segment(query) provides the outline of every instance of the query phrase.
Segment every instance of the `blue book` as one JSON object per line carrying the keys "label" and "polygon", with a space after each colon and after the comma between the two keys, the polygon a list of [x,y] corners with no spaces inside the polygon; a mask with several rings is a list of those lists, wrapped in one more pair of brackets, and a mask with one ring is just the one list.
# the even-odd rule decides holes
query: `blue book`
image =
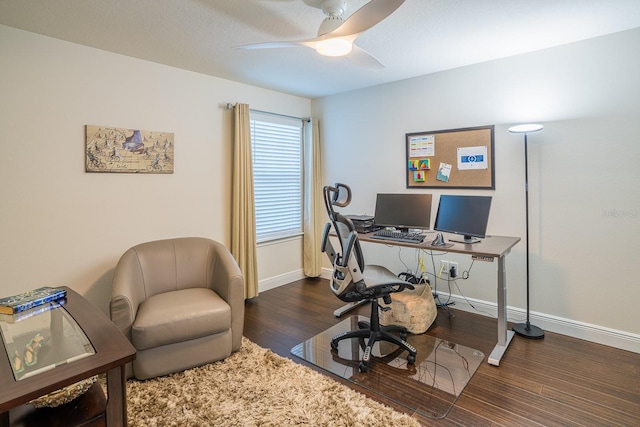
{"label": "blue book", "polygon": [[66,303],[66,299],[62,298],[24,311],[18,312],[12,315],[4,314],[0,313],[0,322],[11,323],[18,323],[24,320],[31,318],[48,311],[62,306]]}
{"label": "blue book", "polygon": [[42,287],[20,294],[0,299],[0,314],[7,314],[12,315],[47,303],[52,301],[56,301],[65,297],[67,291],[61,288]]}

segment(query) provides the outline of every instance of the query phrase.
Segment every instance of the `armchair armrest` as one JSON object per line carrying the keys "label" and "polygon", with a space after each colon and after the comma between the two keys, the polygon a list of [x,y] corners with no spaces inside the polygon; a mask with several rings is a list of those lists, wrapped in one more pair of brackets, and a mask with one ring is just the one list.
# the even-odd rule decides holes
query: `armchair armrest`
{"label": "armchair armrest", "polygon": [[244,279],[241,271],[235,260],[229,251],[222,244],[215,242],[215,262],[212,263],[211,280],[209,288],[213,290],[229,304],[239,300],[244,300]]}
{"label": "armchair armrest", "polygon": [[124,335],[131,341],[131,328],[137,313],[138,307],[145,299],[142,273],[142,269],[137,254],[133,248],[127,251],[120,259],[115,269],[114,274],[112,296],[110,303],[110,316],[112,320]]}
{"label": "armchair armrest", "polygon": [[240,349],[244,324],[244,277],[236,261],[226,247],[219,242],[211,241],[214,252],[215,261],[212,263],[211,280],[208,287],[214,291],[232,307],[232,329],[233,351]]}

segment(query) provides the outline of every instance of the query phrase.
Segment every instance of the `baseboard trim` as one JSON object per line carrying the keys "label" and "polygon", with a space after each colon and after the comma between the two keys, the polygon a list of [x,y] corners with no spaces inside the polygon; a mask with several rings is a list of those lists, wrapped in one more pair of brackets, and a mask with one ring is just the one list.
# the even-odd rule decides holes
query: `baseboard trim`
{"label": "baseboard trim", "polygon": [[[530,315],[530,322],[546,331],[556,333],[633,352],[640,354],[640,335],[588,323],[532,311]],[[455,302],[455,308],[491,317],[497,318],[497,304],[487,301],[469,298],[460,295],[440,293],[440,299],[444,302]],[[526,311],[520,308],[507,306],[507,318],[509,322],[520,323],[526,320]],[[332,270],[328,268],[322,268],[321,277],[330,280],[332,275]]]}
{"label": "baseboard trim", "polygon": [[258,284],[258,288],[259,292],[262,292],[305,278],[304,271],[302,269],[272,277],[267,279],[259,280]]}
{"label": "baseboard trim", "polygon": [[[640,335],[574,320],[532,311],[530,315],[530,323],[547,331],[552,332],[633,352],[640,353]],[[451,295],[440,293],[439,298],[442,302],[455,303],[454,308],[491,317],[497,317],[497,304],[490,302],[469,298],[454,294]],[[526,310],[507,306],[507,318],[509,322],[520,323],[526,320]]]}

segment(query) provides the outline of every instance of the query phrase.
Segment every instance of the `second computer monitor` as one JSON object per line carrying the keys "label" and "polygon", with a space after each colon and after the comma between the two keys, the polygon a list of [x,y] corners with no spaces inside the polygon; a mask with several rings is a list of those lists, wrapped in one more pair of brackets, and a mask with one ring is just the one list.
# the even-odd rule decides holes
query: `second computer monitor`
{"label": "second computer monitor", "polygon": [[441,195],[434,226],[435,231],[440,231],[458,234],[464,236],[460,239],[449,239],[452,241],[457,241],[463,243],[475,243],[481,241],[476,238],[484,238],[486,233],[492,197],[488,196]]}
{"label": "second computer monitor", "polygon": [[431,194],[415,193],[410,194],[388,193],[378,193],[377,197],[374,218],[375,216],[375,225],[383,227],[394,227],[405,231],[409,229],[430,229],[430,223],[432,196]]}

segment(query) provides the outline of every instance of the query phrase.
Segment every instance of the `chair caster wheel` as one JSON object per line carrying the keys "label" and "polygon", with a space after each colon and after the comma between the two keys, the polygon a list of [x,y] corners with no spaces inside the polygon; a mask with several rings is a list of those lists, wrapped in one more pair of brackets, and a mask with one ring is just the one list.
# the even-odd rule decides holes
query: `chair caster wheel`
{"label": "chair caster wheel", "polygon": [[407,362],[410,366],[411,365],[415,364],[416,358],[414,355],[409,355],[407,358]]}
{"label": "chair caster wheel", "polygon": [[336,342],[332,340],[330,344],[332,350],[337,350],[338,348],[338,342]]}
{"label": "chair caster wheel", "polygon": [[360,362],[359,367],[359,372],[364,373],[366,373],[368,370],[368,365],[362,362]]}
{"label": "chair caster wheel", "polygon": [[407,333],[405,332],[401,332],[400,334],[400,338],[405,341],[406,341],[407,337]]}

